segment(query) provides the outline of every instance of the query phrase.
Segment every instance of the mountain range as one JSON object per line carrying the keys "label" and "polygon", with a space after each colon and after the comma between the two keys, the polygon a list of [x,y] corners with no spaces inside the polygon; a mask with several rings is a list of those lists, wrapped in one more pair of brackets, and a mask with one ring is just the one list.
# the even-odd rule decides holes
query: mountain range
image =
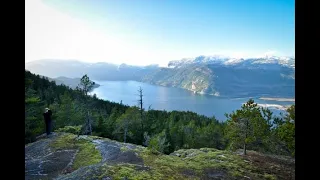
{"label": "mountain range", "polygon": [[179,60],[169,61],[167,68],[156,65],[142,66],[136,66],[124,64],[118,65],[104,62],[96,63],[90,63],[73,60],[64,60],[44,59],[25,63],[25,68],[34,73],[54,78],[61,76],[72,78],[78,78],[86,74],[95,81],[126,81],[130,80],[143,82],[157,85],[182,88],[201,94],[207,94],[224,97],[270,97],[293,98],[295,91],[295,58],[291,57],[276,57],[276,56],[256,58],[232,58],[221,56],[200,56],[193,58],[186,58]]}
{"label": "mountain range", "polygon": [[[80,83],[81,78],[70,78],[62,76],[60,76],[56,78],[52,78],[45,76],[41,76],[39,77],[43,77],[49,80],[49,81],[53,81],[58,85],[62,85],[62,84],[67,86],[73,89],[77,89],[76,88]],[[100,86],[100,85],[95,82],[94,83],[93,88],[96,88]]]}

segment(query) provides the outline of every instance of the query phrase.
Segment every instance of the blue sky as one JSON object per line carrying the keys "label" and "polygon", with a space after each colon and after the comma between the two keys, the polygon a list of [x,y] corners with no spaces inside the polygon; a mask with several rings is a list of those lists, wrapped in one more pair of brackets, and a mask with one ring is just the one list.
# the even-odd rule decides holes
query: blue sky
{"label": "blue sky", "polygon": [[[237,57],[258,56],[269,54],[284,56],[294,56],[295,32],[294,1],[289,0],[167,0],[43,0],[26,1],[26,42],[29,48],[26,54],[26,62],[40,58],[80,59],[86,61],[103,61],[119,63],[124,62],[130,64],[149,64],[153,63],[164,64],[171,60],[202,55],[213,55],[218,54]],[[36,42],[32,40],[34,36],[38,38]],[[41,53],[36,50],[42,49]]]}

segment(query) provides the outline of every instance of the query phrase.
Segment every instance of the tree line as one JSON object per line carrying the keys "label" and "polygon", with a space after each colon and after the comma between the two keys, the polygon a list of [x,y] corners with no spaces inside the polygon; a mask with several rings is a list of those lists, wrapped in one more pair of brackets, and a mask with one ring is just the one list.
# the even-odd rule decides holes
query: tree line
{"label": "tree line", "polygon": [[77,127],[76,133],[94,135],[108,138],[123,142],[132,143],[149,147],[153,150],[168,154],[176,150],[183,148],[201,148],[205,147],[221,149],[228,149],[233,150],[241,148],[245,154],[247,149],[268,153],[290,155],[294,156],[295,150],[295,104],[288,108],[287,113],[277,117],[273,115],[269,109],[260,107],[251,99],[238,110],[227,114],[228,120],[224,122],[219,121],[214,117],[209,117],[188,111],[174,111],[156,110],[144,107],[143,92],[141,88],[137,90],[139,94],[137,97],[137,105],[131,107],[118,102],[111,102],[106,100],[102,100],[93,95],[88,95],[94,84],[87,75],[83,76],[76,89],[72,89],[64,85],[57,85],[44,77],[41,77],[25,70],[25,143],[35,142],[37,136],[44,133],[44,123],[42,115],[44,107],[49,107],[53,112],[53,126],[54,130],[58,130]]}

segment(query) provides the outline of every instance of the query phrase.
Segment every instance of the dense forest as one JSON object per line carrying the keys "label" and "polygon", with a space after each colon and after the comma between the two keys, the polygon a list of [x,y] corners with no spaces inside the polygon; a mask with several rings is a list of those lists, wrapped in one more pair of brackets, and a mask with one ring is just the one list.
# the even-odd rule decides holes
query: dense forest
{"label": "dense forest", "polygon": [[164,111],[154,110],[143,106],[143,89],[137,89],[139,96],[137,96],[137,106],[130,107],[122,104],[121,102],[112,102],[100,99],[93,95],[88,95],[94,84],[86,75],[81,78],[79,85],[75,90],[63,85],[57,85],[44,77],[34,74],[26,70],[25,73],[25,143],[35,142],[37,136],[45,132],[43,116],[42,115],[45,107],[49,107],[53,112],[53,130],[72,132],[78,134],[89,134],[108,138],[123,142],[127,142],[147,146],[153,150],[168,154],[179,149],[198,148],[207,147],[221,149],[243,149],[245,154],[247,149],[267,153],[287,155],[295,155],[295,105],[291,106],[286,113],[276,118],[269,110],[260,107],[251,99],[236,111],[226,114],[228,120],[224,122],[219,121],[213,117],[208,117],[187,111]]}

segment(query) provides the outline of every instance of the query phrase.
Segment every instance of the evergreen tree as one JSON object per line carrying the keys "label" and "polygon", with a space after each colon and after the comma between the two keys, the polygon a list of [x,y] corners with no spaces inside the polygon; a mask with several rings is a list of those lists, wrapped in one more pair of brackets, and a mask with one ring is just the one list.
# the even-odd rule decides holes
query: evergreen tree
{"label": "evergreen tree", "polygon": [[78,86],[79,91],[83,93],[84,96],[83,97],[84,100],[86,105],[86,122],[84,128],[85,128],[84,130],[85,134],[89,133],[91,136],[92,132],[92,123],[91,114],[89,110],[88,103],[88,96],[87,98],[88,92],[90,92],[91,91],[95,83],[91,81],[89,77],[86,74],[81,78],[80,83]]}
{"label": "evergreen tree", "polygon": [[226,117],[230,119],[227,120],[227,134],[230,139],[232,147],[238,147],[240,142],[243,146],[243,152],[245,156],[246,154],[247,146],[251,143],[265,139],[265,134],[269,129],[268,120],[263,117],[261,110],[255,102],[251,98],[248,102],[242,105],[241,109],[231,113],[232,114],[226,114]]}
{"label": "evergreen tree", "polygon": [[142,89],[139,89],[139,99],[142,103],[135,107],[130,107],[121,103],[116,103],[89,96],[89,93],[93,86],[88,76],[84,76],[78,87],[74,90],[64,85],[57,85],[47,79],[25,71],[25,143],[33,142],[37,136],[45,132],[44,123],[42,114],[45,107],[48,107],[53,110],[53,122],[55,122],[55,129],[70,126],[85,125],[90,131],[89,125],[91,125],[91,131],[96,135],[113,139],[141,145],[155,147],[155,150],[168,154],[181,148],[200,148],[207,147],[212,148],[225,149],[228,145],[235,148],[244,147],[251,150],[270,152],[277,154],[285,154],[289,152],[294,155],[294,136],[295,122],[294,106],[288,109],[288,113],[284,116],[273,119],[272,114],[268,109],[259,108],[253,101],[249,101],[238,110],[229,114],[227,122],[220,122],[213,117],[209,118],[190,111],[170,111],[149,109],[146,112],[143,107]]}
{"label": "evergreen tree", "polygon": [[276,133],[280,140],[284,142],[286,147],[293,156],[295,156],[295,105],[291,105],[286,111],[287,112],[285,116],[283,118],[279,118],[276,122],[277,127],[276,128]]}

